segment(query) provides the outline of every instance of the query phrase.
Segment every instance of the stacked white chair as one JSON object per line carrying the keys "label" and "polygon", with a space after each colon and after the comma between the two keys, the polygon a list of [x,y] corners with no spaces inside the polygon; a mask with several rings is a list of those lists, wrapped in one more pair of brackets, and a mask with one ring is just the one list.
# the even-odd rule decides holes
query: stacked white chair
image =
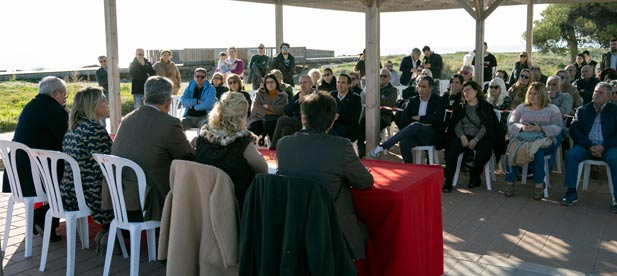
{"label": "stacked white chair", "polygon": [[[21,143],[9,141],[0,140],[0,154],[4,162],[5,172],[8,177],[11,190],[11,195],[8,200],[5,227],[3,242],[1,248],[5,252],[8,241],[12,217],[13,217],[13,208],[15,203],[22,203],[25,207],[26,222],[25,233],[26,238],[25,245],[25,257],[32,257],[32,249],[34,205],[37,202],[47,202],[47,197],[42,188],[39,170],[34,163],[29,151],[29,147]],[[23,196],[16,162],[16,153],[21,150],[29,157],[36,196]]]}
{"label": "stacked white chair", "polygon": [[156,261],[155,229],[160,227],[160,221],[130,222],[128,220],[127,212],[122,184],[122,172],[124,168],[128,168],[134,171],[137,178],[137,182],[142,213],[143,211],[145,199],[146,179],[142,168],[136,163],[128,159],[111,155],[99,154],[93,154],[93,157],[100,166],[109,188],[115,217],[111,223],[108,236],[108,241],[103,275],[109,275],[115,239],[116,235],[120,241],[120,245],[124,258],[128,258],[120,229],[124,229],[130,232],[131,253],[130,258],[130,275],[135,276],[139,275],[139,261],[141,236],[141,232],[145,230],[147,234],[148,250],[149,261]]}
{"label": "stacked white chair", "polygon": [[[75,264],[76,231],[77,229],[81,240],[82,250],[89,249],[88,217],[92,214],[85,201],[81,178],[80,169],[76,160],[70,156],[62,152],[36,149],[30,149],[31,154],[42,176],[44,186],[48,196],[50,208],[47,212],[45,219],[45,223],[43,243],[39,271],[44,272],[48,253],[51,231],[52,217],[62,218],[66,220],[67,246],[67,264],[66,275],[74,275]],[[72,171],[75,195],[77,200],[78,207],[77,211],[66,211],[63,205],[59,182],[61,178],[58,174],[58,165],[61,160],[70,165]]]}

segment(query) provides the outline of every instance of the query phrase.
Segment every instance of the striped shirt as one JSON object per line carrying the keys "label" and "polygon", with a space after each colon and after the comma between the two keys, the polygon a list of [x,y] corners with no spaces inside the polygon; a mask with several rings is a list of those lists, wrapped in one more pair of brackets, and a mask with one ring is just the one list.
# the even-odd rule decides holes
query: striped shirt
{"label": "striped shirt", "polygon": [[605,106],[607,104],[603,104],[599,112],[597,111],[595,119],[592,127],[588,136],[589,140],[595,145],[599,145],[603,144],[603,138],[601,124],[601,111]]}

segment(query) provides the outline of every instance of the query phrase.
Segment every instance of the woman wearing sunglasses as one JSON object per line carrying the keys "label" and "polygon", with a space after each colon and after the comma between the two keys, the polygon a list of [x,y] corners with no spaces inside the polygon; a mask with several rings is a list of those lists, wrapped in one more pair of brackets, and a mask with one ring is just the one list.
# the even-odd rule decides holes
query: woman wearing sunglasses
{"label": "woman wearing sunglasses", "polygon": [[511,104],[510,109],[514,109],[520,104],[524,102],[525,98],[525,94],[530,83],[531,73],[530,69],[522,69],[518,79],[511,87],[508,91],[508,93],[512,101]]}
{"label": "woman wearing sunglasses", "polygon": [[521,73],[523,69],[528,69],[532,66],[531,65],[528,60],[528,56],[527,52],[524,51],[520,53],[519,57],[519,61],[515,62],[512,72],[510,76],[509,86],[513,85],[518,81],[520,74]]}

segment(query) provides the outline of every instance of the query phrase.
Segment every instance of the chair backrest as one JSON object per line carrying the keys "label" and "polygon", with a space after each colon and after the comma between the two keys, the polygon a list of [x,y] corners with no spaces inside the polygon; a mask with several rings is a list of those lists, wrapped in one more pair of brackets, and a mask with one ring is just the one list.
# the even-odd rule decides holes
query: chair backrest
{"label": "chair backrest", "polygon": [[143,214],[145,196],[146,178],[142,168],[136,163],[128,159],[116,156],[103,154],[92,154],[93,158],[99,165],[106,180],[108,185],[115,217],[119,224],[129,223],[128,219],[122,184],[122,172],[125,167],[132,169],[137,177],[140,205]]}
{"label": "chair backrest", "polygon": [[77,200],[79,211],[90,212],[90,210],[85,201],[81,179],[81,175],[79,165],[75,159],[63,152],[37,149],[30,149],[31,154],[39,171],[40,171],[45,189],[53,216],[58,217],[65,217],[64,211],[65,211],[62,200],[62,194],[60,190],[60,182],[62,178],[62,175],[58,175],[58,165],[63,166],[68,163],[72,171],[75,194]]}
{"label": "chair backrest", "polygon": [[174,95],[173,97],[172,95],[172,103],[169,110],[169,115],[179,118],[181,118],[183,114],[181,114],[182,109],[181,100],[181,96]]}
{"label": "chair backrest", "polygon": [[29,147],[19,142],[0,140],[0,155],[4,163],[6,173],[8,177],[12,195],[15,201],[19,202],[23,202],[23,196],[17,166],[17,154],[20,150],[27,156],[30,161],[31,172],[38,201],[46,202],[47,198],[46,194],[42,188],[41,183],[41,176],[39,171],[33,161],[33,159],[29,151]]}

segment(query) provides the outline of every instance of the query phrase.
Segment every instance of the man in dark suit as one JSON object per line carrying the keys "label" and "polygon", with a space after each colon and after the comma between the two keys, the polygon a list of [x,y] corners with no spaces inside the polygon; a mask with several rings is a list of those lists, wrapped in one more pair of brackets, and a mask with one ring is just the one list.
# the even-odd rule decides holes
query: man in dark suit
{"label": "man in dark suit", "polygon": [[425,75],[420,75],[417,80],[417,86],[418,96],[412,98],[405,109],[401,119],[401,123],[404,127],[392,137],[368,153],[370,157],[376,159],[385,150],[387,150],[400,141],[400,148],[401,154],[405,163],[413,163],[412,148],[418,146],[425,146],[436,145],[438,140],[443,136],[443,124],[445,109],[445,104],[441,97],[432,94],[433,79]]}
{"label": "man in dark suit", "polygon": [[401,85],[409,85],[412,78],[421,71],[421,67],[422,62],[420,59],[420,53],[421,55],[420,49],[414,48],[409,56],[405,57],[401,60],[400,69],[401,74],[400,81]]}
{"label": "man in dark suit", "polygon": [[600,71],[604,71],[603,70],[608,68],[612,68],[617,70],[617,37],[614,37],[610,39],[609,47],[610,45],[610,52],[608,52],[602,55],[602,59],[600,65]]}
{"label": "man in dark suit", "polygon": [[[145,82],[145,104],[136,110],[127,115],[121,123],[112,148],[112,154],[118,156],[129,159],[137,163],[144,171],[147,183],[144,207],[146,211],[145,218],[141,217],[140,210],[141,210],[137,185],[137,180],[135,174],[131,172],[123,175],[123,184],[126,207],[129,212],[129,220],[133,221],[148,220],[160,220],[165,198],[170,189],[169,178],[171,163],[174,159],[195,160],[195,152],[189,143],[182,129],[180,120],[168,114],[172,99],[171,99],[173,84],[169,79],[159,76],[152,76]],[[106,202],[103,207],[110,208],[110,203]]]}
{"label": "man in dark suit", "polygon": [[333,135],[340,136],[348,139],[353,142],[357,139],[357,130],[362,109],[361,99],[360,96],[354,93],[350,92],[351,78],[346,74],[340,74],[337,80],[337,90],[330,92],[330,94],[336,101],[336,116],[334,124],[329,133]]}
{"label": "man in dark suit", "polygon": [[584,65],[581,69],[581,77],[575,80],[573,84],[577,89],[579,93],[583,100],[583,104],[591,103],[593,94],[595,88],[599,81],[594,75],[593,70],[590,65]]}
{"label": "man in dark suit", "polygon": [[370,189],[373,184],[373,178],[357,157],[349,140],[339,137],[327,134],[327,130],[333,126],[336,112],[336,103],[333,97],[323,92],[316,92],[306,97],[301,106],[301,118],[304,129],[292,135],[281,138],[277,145],[278,172],[283,175],[312,179],[319,183],[324,183],[334,203],[338,220],[342,228],[344,236],[353,259],[362,259],[366,257],[364,250],[365,243],[368,239],[368,232],[365,225],[356,217],[353,207],[350,187],[356,189]]}
{"label": "man in dark suit", "polygon": [[423,67],[426,69],[430,69],[433,78],[436,79],[440,79],[441,77],[441,71],[443,66],[443,62],[442,58],[439,54],[435,53],[431,50],[429,46],[424,46],[422,50],[424,54],[424,56],[423,63],[424,63]]}
{"label": "man in dark suit", "polygon": [[[15,131],[13,141],[21,143],[31,148],[62,151],[62,141],[68,126],[68,113],[66,107],[67,92],[65,82],[59,78],[50,76],[42,79],[39,84],[38,95],[25,106],[19,118]],[[20,151],[18,153],[16,163],[22,192],[24,196],[36,196],[29,159],[26,154]],[[35,233],[43,230],[45,215],[50,206],[46,205],[39,208],[34,211],[34,221]],[[51,241],[56,241],[60,240],[60,236],[56,235],[55,230],[58,224],[58,219],[54,219],[52,223]],[[3,178],[3,192],[7,193],[11,192],[8,178],[6,172]],[[58,166],[59,169],[63,170],[64,166]],[[57,174],[62,177],[62,171]]]}
{"label": "man in dark suit", "polygon": [[[566,173],[564,183],[568,190],[562,201],[562,205],[572,205],[577,202],[577,195],[576,191],[578,167],[579,163],[589,158],[603,160],[610,166],[612,181],[613,191],[617,191],[617,105],[609,102],[611,88],[610,84],[601,81],[594,89],[593,97],[591,102],[582,106],[577,110],[576,115],[569,129],[570,135],[576,145],[566,154]],[[613,206],[612,211],[617,214],[617,197],[613,201]]]}

